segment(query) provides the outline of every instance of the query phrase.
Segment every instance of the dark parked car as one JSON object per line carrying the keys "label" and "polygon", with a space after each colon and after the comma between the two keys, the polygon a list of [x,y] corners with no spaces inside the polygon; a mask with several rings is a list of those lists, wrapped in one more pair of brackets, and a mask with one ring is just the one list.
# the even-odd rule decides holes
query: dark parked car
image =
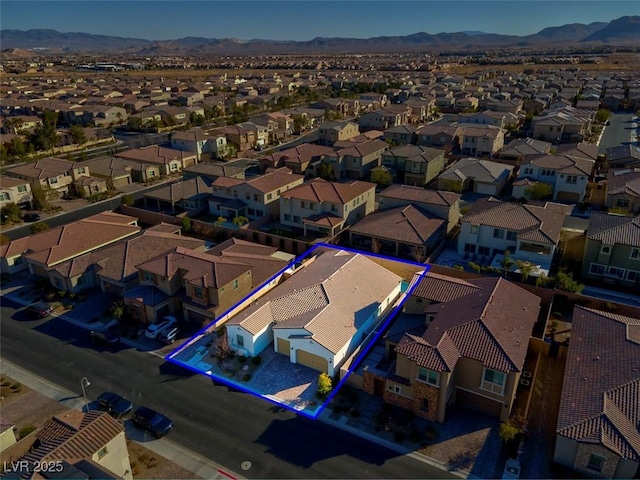
{"label": "dark parked car", "polygon": [[94,330],[90,331],[90,338],[96,343],[109,346],[113,345],[117,345],[120,341],[120,337],[116,333],[109,329],[105,329],[101,330]]}
{"label": "dark parked car", "polygon": [[173,327],[162,332],[158,337],[159,340],[164,343],[168,345],[174,343],[178,336],[181,330],[177,327]]}
{"label": "dark parked car", "polygon": [[36,302],[36,303],[29,305],[26,310],[30,315],[36,316],[40,318],[44,318],[51,314],[54,309],[48,303],[44,302]]}
{"label": "dark parked car", "polygon": [[173,429],[173,424],[171,420],[165,416],[147,407],[142,406],[135,410],[132,417],[133,424],[159,438],[169,433]]}
{"label": "dark parked car", "polygon": [[22,216],[23,220],[27,222],[35,222],[41,220],[41,216],[39,214],[35,213],[31,212],[33,213],[27,213]]}
{"label": "dark parked car", "polygon": [[109,413],[115,418],[120,418],[128,414],[133,410],[133,406],[132,402],[121,396],[113,392],[104,392],[99,396],[97,400],[100,409]]}

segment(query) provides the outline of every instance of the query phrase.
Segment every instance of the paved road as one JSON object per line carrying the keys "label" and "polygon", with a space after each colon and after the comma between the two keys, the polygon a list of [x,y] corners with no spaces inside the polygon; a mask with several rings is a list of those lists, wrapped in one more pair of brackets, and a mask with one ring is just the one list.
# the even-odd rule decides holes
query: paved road
{"label": "paved road", "polygon": [[631,142],[635,124],[633,121],[635,114],[631,113],[612,113],[610,117],[610,125],[606,126],[599,145],[599,153],[603,154],[606,153],[606,149]]}
{"label": "paved road", "polygon": [[[168,363],[159,358],[125,347],[116,352],[99,350],[88,342],[87,331],[59,319],[31,320],[9,300],[2,298],[1,317],[2,336],[0,342],[2,357],[69,390],[78,392],[81,377],[87,376],[91,383],[86,395],[93,400],[103,391],[113,390],[128,397],[137,405],[144,404],[162,411],[174,420],[175,429],[170,436],[172,440],[197,453],[252,478],[454,478],[448,473],[320,422],[300,417],[247,394],[228,391],[227,387],[213,386],[210,380]],[[250,470],[243,470],[241,464],[246,461],[252,462]]]}

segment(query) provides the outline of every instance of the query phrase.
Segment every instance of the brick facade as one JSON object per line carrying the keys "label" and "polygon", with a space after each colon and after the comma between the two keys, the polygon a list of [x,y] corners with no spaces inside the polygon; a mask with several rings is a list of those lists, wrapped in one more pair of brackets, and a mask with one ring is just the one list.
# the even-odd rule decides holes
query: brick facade
{"label": "brick facade", "polygon": [[[412,411],[415,415],[428,420],[438,422],[439,389],[422,382],[415,382],[413,385],[414,394],[412,398],[397,394],[385,387],[383,395],[383,399],[388,403],[395,405],[407,410]],[[423,399],[428,400],[428,410],[423,410]],[[385,386],[388,387],[389,383]]]}
{"label": "brick facade", "polygon": [[[374,387],[376,375],[368,371],[364,371],[363,376],[363,381],[362,388],[364,392],[370,395],[374,395]],[[382,377],[377,377],[380,378]]]}
{"label": "brick facade", "polygon": [[[620,457],[602,445],[579,443],[573,467],[575,471],[592,478],[612,478],[616,470],[618,463]],[[591,454],[595,454],[604,457],[604,461],[602,465],[601,472],[588,468],[589,461]]]}

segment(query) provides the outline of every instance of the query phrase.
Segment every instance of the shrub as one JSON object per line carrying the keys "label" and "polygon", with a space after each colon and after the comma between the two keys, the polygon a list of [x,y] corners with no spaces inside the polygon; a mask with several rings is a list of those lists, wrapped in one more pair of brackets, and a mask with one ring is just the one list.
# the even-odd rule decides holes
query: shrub
{"label": "shrub", "polygon": [[397,443],[403,442],[405,438],[405,434],[404,433],[400,431],[396,431],[394,434],[394,441],[399,442]]}
{"label": "shrub", "polygon": [[22,388],[22,384],[18,382],[15,382],[12,386],[11,384],[11,388],[17,392],[20,392]]}
{"label": "shrub", "polygon": [[255,356],[257,357],[253,357],[251,361],[252,364],[257,366],[260,365],[262,360],[260,356]]}
{"label": "shrub", "polygon": [[318,398],[324,397],[331,391],[332,387],[332,382],[331,378],[323,371],[318,378],[318,388],[317,392],[318,394]]}
{"label": "shrub", "polygon": [[243,381],[247,382],[251,380],[251,374],[248,373],[244,375],[242,379],[243,379]]}
{"label": "shrub", "polygon": [[18,433],[19,439],[21,439],[25,437],[37,429],[38,428],[32,425],[28,425],[20,429]]}
{"label": "shrub", "polygon": [[11,382],[7,380],[4,380],[4,382],[3,380],[1,384],[0,382],[0,386],[4,387],[12,385],[11,384]]}
{"label": "shrub", "polygon": [[68,296],[70,300],[75,300],[77,297],[78,296],[74,293],[69,293],[69,296]]}
{"label": "shrub", "polygon": [[134,197],[131,195],[124,195],[121,199],[121,204],[123,205],[130,206],[134,205]]}

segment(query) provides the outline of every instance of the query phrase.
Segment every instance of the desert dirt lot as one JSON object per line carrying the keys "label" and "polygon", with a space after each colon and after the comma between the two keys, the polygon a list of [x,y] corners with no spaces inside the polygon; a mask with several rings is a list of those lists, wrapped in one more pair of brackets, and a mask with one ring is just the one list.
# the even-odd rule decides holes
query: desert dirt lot
{"label": "desert dirt lot", "polygon": [[[25,436],[30,432],[45,425],[52,417],[67,410],[65,406],[3,375],[0,379],[0,407],[2,424],[16,425],[16,437]],[[127,445],[134,478],[175,479],[185,479],[200,478],[193,473],[137,443],[128,440]]]}

